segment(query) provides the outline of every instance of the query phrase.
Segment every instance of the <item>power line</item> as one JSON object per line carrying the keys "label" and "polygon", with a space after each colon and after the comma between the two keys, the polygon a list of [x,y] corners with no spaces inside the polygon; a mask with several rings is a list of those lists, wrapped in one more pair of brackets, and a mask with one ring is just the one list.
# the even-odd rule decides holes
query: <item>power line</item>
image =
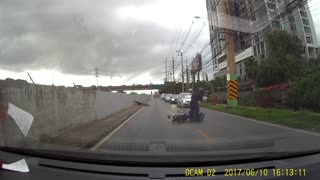
{"label": "power line", "polygon": [[175,35],[175,36],[170,47],[167,57],[167,59],[170,54],[171,54],[172,57],[174,52],[174,51],[176,47],[177,40],[179,40],[180,35],[181,31],[181,27],[182,26],[178,25]]}
{"label": "power line", "polygon": [[[251,13],[253,14],[251,17],[258,17],[262,13],[269,10],[265,9],[265,6],[260,6],[255,12]],[[213,38],[210,42],[201,49],[200,53],[206,52],[208,50],[211,45]],[[274,20],[270,20],[263,24],[262,23],[263,27],[269,27],[267,26],[272,25],[273,22],[270,22]],[[275,16],[274,15],[274,19],[279,18],[280,18],[279,14],[283,13],[282,14],[282,19],[284,15],[283,12],[282,10],[282,12]],[[260,22],[267,17],[269,16],[265,15],[262,18],[261,16]],[[251,34],[245,41],[251,38],[251,36],[255,35],[256,34]],[[301,3],[300,6],[305,4],[308,1],[304,1],[302,5]],[[210,54],[210,51],[208,51],[208,52],[205,56]],[[218,3],[217,2],[215,6],[216,8],[220,1]],[[266,33],[263,29],[261,32]],[[212,11],[209,11],[210,14],[212,14]],[[221,51],[225,50],[224,49],[223,47]],[[292,11],[295,8],[291,8]],[[250,17],[248,17],[248,21],[250,18]],[[212,59],[208,61],[211,62],[209,61],[214,60]],[[282,22],[284,22],[283,19]],[[218,43],[220,43],[219,41]],[[227,42],[226,44],[228,44]],[[206,61],[205,63],[207,63]],[[211,36],[211,33],[210,34]]]}
{"label": "power line", "polygon": [[[306,4],[308,1],[307,0],[305,1],[299,5],[297,7],[297,5],[293,8],[292,6],[291,11],[296,8],[300,7]],[[256,34],[252,34],[245,40],[249,40],[247,39],[252,38],[250,37]],[[267,26],[271,24],[272,23],[267,22],[266,24],[265,22],[266,26]],[[282,19],[285,14],[283,14],[283,10],[280,14],[279,12],[280,15],[282,12]],[[276,16],[274,17],[277,18],[280,16],[278,15]],[[256,16],[255,12],[254,14],[253,12],[254,15],[252,16]],[[267,30],[267,32],[263,32],[264,34],[268,32]],[[262,17],[260,20],[263,19]],[[286,13],[287,15],[289,14],[287,13]],[[273,28],[269,29],[272,30],[272,29]],[[224,48],[221,49],[224,50]],[[283,20],[282,22],[284,22]],[[226,44],[228,44],[227,42]],[[218,52],[217,54],[219,54]]]}
{"label": "power line", "polygon": [[187,48],[184,52],[185,53],[188,51],[191,45],[191,43],[195,42],[201,33],[206,24],[207,23],[203,23],[203,25],[200,30],[196,35],[190,42],[188,47]]}
{"label": "power line", "polygon": [[[226,46],[226,45],[230,42],[226,43],[224,47],[217,53],[216,54],[218,55],[216,55],[210,59],[205,61],[203,66],[206,66],[208,64],[219,55],[220,55],[221,52],[225,50]],[[262,32],[265,34],[271,31],[272,30],[274,29],[271,29],[265,32]],[[247,40],[253,36],[254,35],[256,34],[252,34],[245,40]]]}
{"label": "power line", "polygon": [[[203,65],[204,67],[208,64],[219,55],[220,55],[221,52],[224,51],[226,47],[229,42],[227,42],[223,48],[217,53],[216,54],[216,55],[211,58],[212,59],[206,60],[204,61]],[[247,40],[253,36],[254,35],[256,34],[252,34],[245,40]],[[263,33],[265,34],[271,31],[273,29],[271,29],[265,32]]]}
{"label": "power line", "polygon": [[[256,11],[251,14],[253,14],[250,19],[250,17],[248,17],[246,21],[249,21],[251,18],[256,17],[258,16],[266,10],[264,5],[262,4]],[[202,51],[206,51],[213,41],[213,38],[209,43],[209,44],[205,46],[201,49],[200,53],[202,53]],[[210,8],[213,9],[209,11],[209,12],[211,16],[213,12],[211,11],[213,10],[220,4],[220,0],[219,2],[217,2],[214,8]],[[264,25],[269,25],[270,23],[268,22]],[[217,27],[220,28],[222,27]],[[267,17],[266,15],[265,17]],[[240,32],[239,30],[238,32]]]}
{"label": "power line", "polygon": [[179,50],[180,51],[181,51],[186,41],[186,40],[188,37],[193,26],[194,22],[193,20],[192,23],[183,41]]}
{"label": "power line", "polygon": [[195,26],[197,27],[194,28],[194,32],[192,34],[191,36],[190,34],[189,43],[186,44],[190,44],[192,39],[194,39],[194,38],[200,30],[201,28],[201,27],[199,24],[198,26],[196,22]]}
{"label": "power line", "polygon": [[[280,21],[280,22],[285,23],[283,22],[289,21],[287,19],[283,20],[284,18],[285,17],[289,15],[290,14],[286,12],[285,14],[284,11],[279,11],[281,12],[276,15],[275,15],[273,19],[269,19],[271,20],[266,22],[267,23],[262,24],[264,28],[265,29],[258,32],[261,33],[265,34],[274,29],[272,27],[266,31],[266,29],[265,28],[271,25],[275,22],[271,22],[274,21],[276,19],[281,18]],[[212,60],[216,58],[216,57],[221,54],[219,53],[225,50],[227,44],[231,43],[230,42],[226,42],[228,43],[225,43],[225,47],[224,47],[214,56],[204,61],[203,65],[203,69],[210,67]],[[251,17],[256,16],[256,17],[260,14],[269,10],[260,7],[257,11],[255,11]],[[302,3],[295,6],[291,8],[291,11],[295,9],[296,8],[306,5],[307,2],[308,4],[308,0],[304,1]],[[207,51],[210,46],[212,42],[211,40],[208,45],[204,46],[201,50],[200,53]],[[256,34],[252,32],[244,41],[249,40],[253,35],[257,35]],[[260,18],[259,20],[261,21],[267,17],[269,17],[266,15]],[[291,14],[298,14],[296,13],[289,13]],[[206,55],[210,54],[210,50],[209,53]],[[258,15],[258,11],[260,11],[259,13]],[[249,16],[248,19],[249,21]],[[312,12],[311,10],[310,12]],[[212,13],[211,11],[210,13]],[[220,43],[219,41],[218,43]]]}

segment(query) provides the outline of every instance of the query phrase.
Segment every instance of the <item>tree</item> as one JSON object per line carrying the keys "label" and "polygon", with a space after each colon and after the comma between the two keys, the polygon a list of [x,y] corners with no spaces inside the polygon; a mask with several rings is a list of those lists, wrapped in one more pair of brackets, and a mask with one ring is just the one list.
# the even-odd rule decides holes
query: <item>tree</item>
{"label": "tree", "polygon": [[316,65],[318,66],[310,67],[304,72],[302,77],[293,82],[293,86],[289,92],[287,100],[287,105],[297,110],[301,108],[305,108],[320,112],[320,85],[319,87],[320,81],[320,65]]}
{"label": "tree", "polygon": [[280,76],[284,77],[283,81],[291,80],[299,75],[303,70],[303,62],[305,62],[302,56],[304,50],[302,46],[302,43],[298,37],[290,34],[286,31],[282,30],[278,30],[276,29],[267,35],[266,44],[268,49],[267,60],[272,61],[272,65],[278,66],[280,69]]}
{"label": "tree", "polygon": [[257,86],[261,87],[263,86],[267,86],[281,83],[286,82],[289,80],[290,76],[287,70],[286,69],[285,65],[279,64],[274,61],[270,60],[267,59],[267,60],[261,62],[258,69],[255,80]]}
{"label": "tree", "polygon": [[247,58],[244,62],[245,64],[245,69],[246,75],[247,75],[249,79],[254,80],[256,77],[258,68],[258,64],[256,60],[252,57]]}
{"label": "tree", "polygon": [[218,89],[218,87],[223,87],[227,85],[227,83],[226,76],[222,76],[224,77],[216,77],[214,81],[212,82],[213,84],[214,91],[217,91]]}
{"label": "tree", "polygon": [[303,49],[301,45],[301,42],[298,37],[294,36],[283,30],[274,30],[266,35],[266,43],[268,51],[267,58],[261,61],[260,65],[252,58],[247,59],[245,63],[246,65],[246,72],[249,78],[255,81],[257,86],[266,86],[274,84],[283,83],[292,80],[296,79],[303,71],[305,67],[303,64],[303,57],[300,55],[303,53]]}
{"label": "tree", "polygon": [[200,87],[200,86],[206,89],[207,91],[208,89],[208,95],[212,95],[213,93],[218,91],[218,87],[225,87],[227,82],[226,81],[226,76],[222,76],[224,77],[217,77],[213,80],[205,82],[204,82],[196,87]]}
{"label": "tree", "polygon": [[310,66],[315,66],[320,64],[320,55],[318,55],[316,59],[310,59],[310,63],[309,61]]}

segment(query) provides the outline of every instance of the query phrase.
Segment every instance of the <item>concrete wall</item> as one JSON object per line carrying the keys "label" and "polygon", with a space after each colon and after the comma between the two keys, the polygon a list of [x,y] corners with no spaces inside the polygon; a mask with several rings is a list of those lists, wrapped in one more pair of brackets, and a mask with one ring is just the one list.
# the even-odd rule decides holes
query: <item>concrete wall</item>
{"label": "concrete wall", "polygon": [[[251,91],[247,91],[245,92],[239,92],[238,95],[238,101],[239,105],[248,106],[252,106],[256,104],[255,99],[254,93]],[[225,92],[218,92],[214,93],[214,96],[218,96],[217,97],[218,102],[216,103],[222,104],[226,104],[227,102],[227,93]]]}
{"label": "concrete wall", "polygon": [[29,113],[34,117],[33,123],[27,136],[25,138],[18,128],[13,119],[9,116],[5,119],[0,120],[0,145],[17,146],[21,145],[24,143],[30,143],[35,141],[39,141],[40,136],[44,134],[53,134],[93,120],[105,118],[111,114],[132,106],[134,100],[139,101],[148,102],[152,96],[144,95],[129,95],[123,94],[81,90],[73,88],[46,86],[34,85],[22,82],[14,81],[0,81],[0,93],[11,103]]}
{"label": "concrete wall", "polygon": [[119,93],[101,92],[96,92],[96,103],[95,101],[96,118],[100,119],[105,117],[109,115],[114,112],[120,111],[122,109],[132,106],[134,101],[139,101],[145,103],[147,103],[151,96],[147,95],[131,95]]}

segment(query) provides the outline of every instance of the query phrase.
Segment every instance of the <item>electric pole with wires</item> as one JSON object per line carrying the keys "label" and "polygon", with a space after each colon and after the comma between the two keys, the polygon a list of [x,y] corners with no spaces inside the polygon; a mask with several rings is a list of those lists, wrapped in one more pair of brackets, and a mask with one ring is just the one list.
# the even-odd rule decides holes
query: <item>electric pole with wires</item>
{"label": "electric pole with wires", "polygon": [[183,53],[179,50],[175,51],[178,53],[178,56],[181,56],[181,63],[182,71],[181,69],[182,75],[182,94],[184,91],[184,73],[183,58]]}
{"label": "electric pole with wires", "polygon": [[175,61],[173,57],[172,58],[172,93],[176,93],[175,84]]}
{"label": "electric pole with wires", "polygon": [[169,81],[168,80],[168,76],[167,65],[167,58],[165,58],[165,82]]}
{"label": "electric pole with wires", "polygon": [[175,82],[175,64],[173,56],[172,58],[172,74],[173,82]]}
{"label": "electric pole with wires", "polygon": [[235,58],[234,47],[232,25],[230,15],[230,10],[229,1],[227,0],[222,0],[222,11],[225,18],[224,20],[225,26],[225,37],[226,42],[229,42],[226,44],[226,48],[225,52],[227,60],[227,102],[229,106],[237,106],[238,104],[238,86],[236,70],[235,62]]}
{"label": "electric pole with wires", "polygon": [[187,80],[185,81],[187,81],[186,88],[187,92],[189,88],[189,71],[187,59],[185,60],[186,64],[186,76]]}

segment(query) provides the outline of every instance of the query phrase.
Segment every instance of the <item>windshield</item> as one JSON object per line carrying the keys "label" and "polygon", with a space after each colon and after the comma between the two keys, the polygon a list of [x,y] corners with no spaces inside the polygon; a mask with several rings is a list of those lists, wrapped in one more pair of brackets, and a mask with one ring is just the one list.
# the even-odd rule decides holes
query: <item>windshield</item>
{"label": "windshield", "polygon": [[191,98],[191,94],[180,94],[180,97],[183,98]]}
{"label": "windshield", "polygon": [[0,146],[50,150],[73,151],[112,154],[133,154],[139,156],[150,155],[187,154],[196,159],[201,154],[232,154],[256,152],[290,152],[317,149],[320,145],[320,84],[319,80],[320,74],[320,1],[303,1],[295,6],[289,1],[267,1],[217,0],[78,0],[0,0]]}

